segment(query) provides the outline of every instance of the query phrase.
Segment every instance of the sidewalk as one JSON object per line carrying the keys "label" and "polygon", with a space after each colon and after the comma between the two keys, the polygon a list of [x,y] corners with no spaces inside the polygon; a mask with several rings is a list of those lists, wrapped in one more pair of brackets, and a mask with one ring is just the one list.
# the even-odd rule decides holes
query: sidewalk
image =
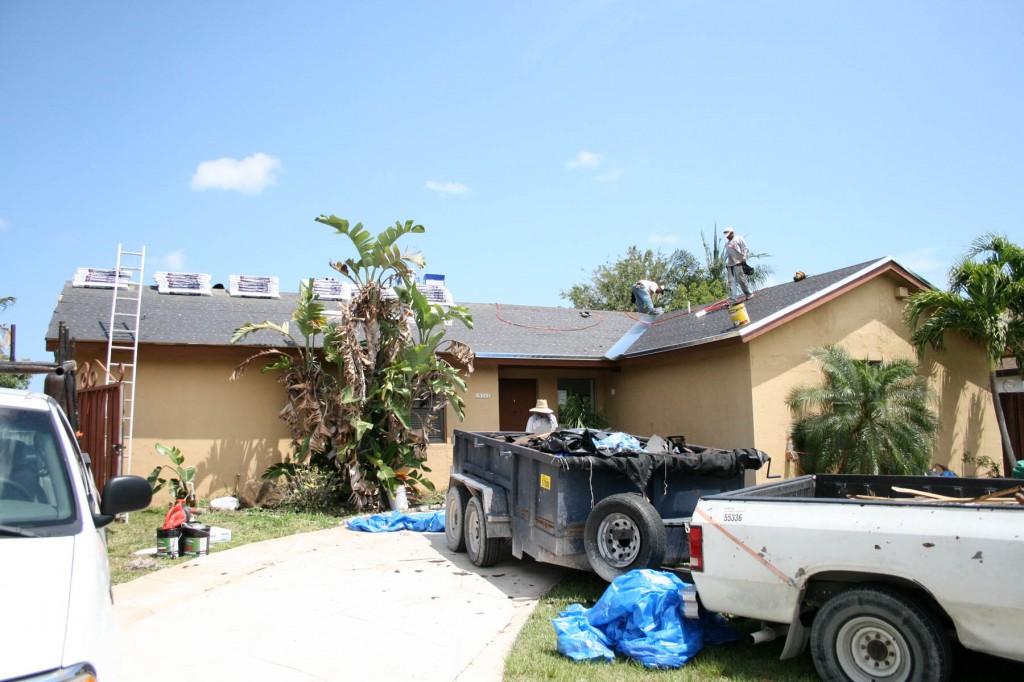
{"label": "sidewalk", "polygon": [[362,533],[340,527],[261,542],[204,556],[114,587],[115,610],[121,630],[122,680],[223,681],[241,679],[274,680],[278,682],[353,679],[496,681],[502,678],[504,659],[535,603],[567,570],[506,555],[495,567],[479,569],[465,555],[448,552],[443,533]]}

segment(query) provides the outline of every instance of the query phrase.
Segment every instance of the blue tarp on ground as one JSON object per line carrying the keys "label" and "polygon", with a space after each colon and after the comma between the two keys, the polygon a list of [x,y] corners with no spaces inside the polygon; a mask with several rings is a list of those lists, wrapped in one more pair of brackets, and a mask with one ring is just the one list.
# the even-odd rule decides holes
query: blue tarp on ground
{"label": "blue tarp on ground", "polygon": [[557,618],[552,619],[556,631],[558,651],[574,660],[614,660],[616,651],[650,668],[679,668],[700,650],[705,643],[720,643],[740,639],[740,634],[717,615],[701,610],[701,619],[686,619],[681,611],[683,589],[691,587],[673,573],[644,569],[631,571],[615,580],[592,608],[586,609],[578,604],[572,605]]}
{"label": "blue tarp on ground", "polygon": [[445,513],[442,509],[437,511],[408,514],[398,511],[350,519],[347,523],[348,529],[369,532],[390,532],[402,530],[410,530],[420,532],[443,532],[445,528]]}

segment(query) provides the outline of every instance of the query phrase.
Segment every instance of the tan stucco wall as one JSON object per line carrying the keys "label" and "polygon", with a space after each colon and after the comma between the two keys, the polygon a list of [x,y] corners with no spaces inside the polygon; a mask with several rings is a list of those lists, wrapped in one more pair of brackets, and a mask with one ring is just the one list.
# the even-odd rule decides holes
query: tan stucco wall
{"label": "tan stucco wall", "polygon": [[[831,343],[842,345],[854,357],[877,361],[890,361],[901,357],[916,359],[916,352],[909,340],[911,333],[901,319],[905,300],[895,298],[895,288],[906,284],[893,276],[883,275],[751,341],[750,347],[753,407],[752,419],[756,446],[773,456],[773,473],[781,473],[791,416],[785,401],[790,389],[801,384],[819,384],[822,380],[819,366],[808,358],[811,348]],[[962,451],[999,453],[999,437],[990,395],[987,391],[987,372],[984,354],[981,349],[956,335],[950,335],[949,351],[941,354],[929,351],[920,365],[920,373],[931,378],[931,386],[936,392],[935,408],[943,426],[936,443],[934,459],[960,473]],[[787,476],[799,473],[794,465],[786,467]]]}
{"label": "tan stucco wall", "polygon": [[[160,443],[178,447],[185,457],[186,465],[196,465],[197,492],[202,498],[232,493],[249,478],[258,478],[269,465],[282,460],[289,449],[290,438],[284,423],[276,416],[283,405],[283,390],[272,375],[259,373],[260,364],[253,365],[239,381],[231,382],[229,377],[235,366],[251,354],[251,350],[209,347],[141,347],[139,352],[135,404],[134,435],[130,473],[145,476],[158,464],[169,464],[169,460],[157,454],[153,445]],[[77,350],[79,364],[98,353],[105,359],[105,352],[85,347]],[[155,501],[160,502],[167,493],[160,492]]]}
{"label": "tan stucco wall", "polygon": [[609,413],[616,428],[635,435],[648,436],[654,434],[665,436],[684,435],[689,443],[725,448],[752,447],[753,436],[749,415],[751,411],[750,373],[747,347],[737,344],[714,349],[686,350],[646,357],[625,362],[621,373],[614,375],[615,396],[609,399]]}

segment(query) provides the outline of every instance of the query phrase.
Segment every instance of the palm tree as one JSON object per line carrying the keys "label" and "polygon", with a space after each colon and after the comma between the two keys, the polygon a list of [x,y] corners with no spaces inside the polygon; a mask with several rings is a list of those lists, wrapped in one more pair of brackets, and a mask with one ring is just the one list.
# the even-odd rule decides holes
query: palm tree
{"label": "palm tree", "polygon": [[811,358],[820,364],[825,379],[820,386],[806,385],[794,387],[787,396],[787,403],[794,415],[793,438],[795,449],[806,454],[800,462],[806,472],[921,474],[931,462],[934,436],[939,427],[938,418],[929,406],[931,396],[925,380],[917,374],[917,364],[909,358],[877,363],[852,358],[846,350],[835,345],[811,350]]}
{"label": "palm tree", "polygon": [[985,346],[988,364],[989,383],[1004,453],[1012,468],[1017,460],[1011,442],[996,383],[996,368],[1000,360],[1008,351],[1016,355],[1019,365],[1024,357],[1024,249],[1002,236],[989,233],[975,240],[967,253],[950,271],[949,291],[928,290],[911,295],[904,312],[905,320],[913,331],[912,340],[921,356],[928,345],[939,351],[944,350],[946,332],[960,332],[969,339]]}

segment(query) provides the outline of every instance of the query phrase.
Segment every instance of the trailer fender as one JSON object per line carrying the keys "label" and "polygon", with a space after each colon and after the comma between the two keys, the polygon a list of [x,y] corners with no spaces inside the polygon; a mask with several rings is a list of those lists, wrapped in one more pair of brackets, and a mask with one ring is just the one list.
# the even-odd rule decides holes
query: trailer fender
{"label": "trailer fender", "polygon": [[460,485],[469,491],[472,496],[480,499],[486,519],[488,537],[496,538],[501,537],[512,538],[511,518],[507,491],[503,488],[469,475],[463,474],[451,474],[449,485]]}

